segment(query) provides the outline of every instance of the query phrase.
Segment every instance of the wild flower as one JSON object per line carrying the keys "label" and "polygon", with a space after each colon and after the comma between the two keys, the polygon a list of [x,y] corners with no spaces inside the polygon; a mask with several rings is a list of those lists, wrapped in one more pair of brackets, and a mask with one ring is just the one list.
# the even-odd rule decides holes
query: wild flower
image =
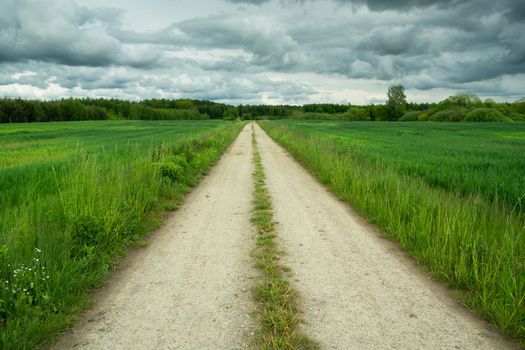
{"label": "wild flower", "polygon": [[[31,259],[31,265],[22,264],[14,265],[11,270],[11,264],[6,264],[7,268],[3,272],[3,277],[0,281],[0,300],[4,301],[4,308],[9,314],[9,309],[13,309],[21,306],[21,304],[31,305],[39,299],[43,298],[46,282],[51,277],[45,273],[45,266],[42,265],[40,258],[35,257]],[[37,248],[35,253],[39,254],[43,251]]]}

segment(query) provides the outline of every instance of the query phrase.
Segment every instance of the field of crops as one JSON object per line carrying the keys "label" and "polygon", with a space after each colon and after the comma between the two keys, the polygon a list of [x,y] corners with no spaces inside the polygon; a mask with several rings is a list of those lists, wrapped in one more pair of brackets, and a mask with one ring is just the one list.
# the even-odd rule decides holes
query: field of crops
{"label": "field of crops", "polygon": [[46,341],[59,330],[73,322],[74,315],[86,305],[88,291],[101,282],[126,246],[139,243],[163,211],[173,209],[183,196],[209,168],[240,131],[242,123],[214,121],[100,121],[92,122],[44,123],[0,125],[0,348],[28,348]]}
{"label": "field of crops", "polygon": [[426,123],[422,124],[338,122],[330,121],[283,121],[261,122],[265,130],[326,185],[401,244],[414,257],[429,268],[436,277],[445,281],[452,287],[465,291],[464,300],[467,305],[495,324],[507,335],[525,340],[525,225],[525,124],[480,124]]}

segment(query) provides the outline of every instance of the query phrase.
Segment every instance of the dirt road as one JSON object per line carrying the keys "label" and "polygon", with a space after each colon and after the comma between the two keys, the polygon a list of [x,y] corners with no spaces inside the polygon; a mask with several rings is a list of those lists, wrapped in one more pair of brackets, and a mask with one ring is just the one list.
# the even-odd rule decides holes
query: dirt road
{"label": "dirt road", "polygon": [[381,238],[377,232],[319,184],[279,146],[268,137],[260,128],[256,127],[257,139],[267,179],[267,185],[272,197],[281,245],[288,253],[284,261],[295,274],[291,281],[302,296],[305,321],[305,333],[318,340],[324,349],[504,349],[510,346],[493,333],[484,322],[478,321],[449,297],[443,287],[427,278],[394,244]]}
{"label": "dirt road", "polygon": [[[499,349],[512,348],[484,323],[474,317],[451,298],[443,287],[432,281],[394,244],[382,238],[380,234],[320,185],[281,148],[256,125],[256,134],[269,189],[272,197],[280,245],[288,252],[284,259],[294,273],[291,282],[301,295],[305,321],[304,332],[321,343],[322,349]],[[251,129],[249,124],[212,171],[186,199],[184,203],[151,238],[151,245],[132,254],[96,296],[95,305],[77,326],[57,344],[56,349],[245,349],[255,328],[249,314],[255,310],[250,292],[256,272],[250,254],[255,244],[250,218],[252,192]]]}
{"label": "dirt road", "polygon": [[252,186],[252,162],[251,127],[246,127],[212,171],[186,199],[180,209],[171,216],[159,231],[152,235],[151,245],[125,260],[125,265],[96,296],[94,308],[88,312],[79,325],[58,342],[56,349],[186,349],[246,349],[253,326],[249,313],[253,306],[250,291],[254,274],[253,263],[249,254],[254,245],[254,233],[250,221]]}

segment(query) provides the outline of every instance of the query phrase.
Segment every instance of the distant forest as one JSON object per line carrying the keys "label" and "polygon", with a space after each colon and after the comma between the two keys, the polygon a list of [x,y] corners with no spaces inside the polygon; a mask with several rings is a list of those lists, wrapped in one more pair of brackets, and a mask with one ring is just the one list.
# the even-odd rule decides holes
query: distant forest
{"label": "distant forest", "polygon": [[179,99],[153,99],[136,102],[114,99],[66,99],[46,101],[6,98],[0,98],[0,123],[37,122],[94,120],[168,120],[191,119],[245,119],[310,119],[374,121],[525,121],[525,98],[512,102],[498,103],[488,99],[483,101],[473,94],[457,94],[437,103],[406,103],[403,94],[401,100],[388,102],[384,104],[361,106],[346,104],[307,104],[302,106],[280,105],[243,105],[235,106],[203,100]]}

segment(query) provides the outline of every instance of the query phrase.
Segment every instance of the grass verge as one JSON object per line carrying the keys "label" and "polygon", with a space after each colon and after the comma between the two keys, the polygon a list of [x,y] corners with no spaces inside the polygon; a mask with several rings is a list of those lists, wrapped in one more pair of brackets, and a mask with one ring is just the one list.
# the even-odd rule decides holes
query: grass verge
{"label": "grass verge", "polygon": [[261,270],[262,274],[254,292],[255,299],[261,304],[260,329],[257,333],[256,340],[259,349],[319,349],[317,343],[299,331],[298,327],[301,322],[300,313],[298,307],[298,292],[292,288],[286,278],[289,268],[281,264],[280,257],[283,253],[279,248],[276,241],[275,223],[273,219],[271,200],[265,184],[265,176],[257,146],[255,135],[252,127],[253,160],[255,167],[253,177],[255,186],[253,197],[254,207],[252,215],[252,221],[256,228],[257,233],[255,254],[256,260],[256,267]]}
{"label": "grass verge", "polygon": [[77,152],[65,161],[25,167],[27,173],[36,175],[28,178],[20,169],[6,170],[14,173],[8,182],[10,186],[2,193],[7,194],[0,201],[0,349],[27,349],[48,345],[65,328],[74,324],[77,315],[87,306],[89,293],[103,282],[112,268],[130,245],[141,244],[145,236],[159,221],[165,211],[175,209],[189,189],[195,185],[237,136],[244,123],[232,123],[204,132],[164,142],[160,141],[99,152]]}
{"label": "grass verge", "polygon": [[377,225],[390,237],[394,239],[416,259],[429,268],[433,275],[455,289],[462,290],[465,304],[498,327],[506,335],[525,344],[525,230],[523,213],[510,211],[506,206],[499,206],[478,194],[465,195],[430,186],[421,179],[405,175],[382,163],[356,157],[351,146],[346,147],[327,135],[296,131],[272,122],[259,123],[274,140],[286,149],[308,170],[342,199],[350,203],[358,211]]}

